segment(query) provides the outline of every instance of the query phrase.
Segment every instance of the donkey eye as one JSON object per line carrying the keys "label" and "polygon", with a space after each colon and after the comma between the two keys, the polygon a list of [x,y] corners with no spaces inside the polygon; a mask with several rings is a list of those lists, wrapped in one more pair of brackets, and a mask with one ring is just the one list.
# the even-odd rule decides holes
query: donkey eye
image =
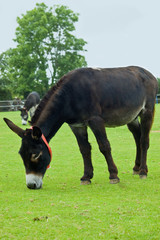
{"label": "donkey eye", "polygon": [[36,154],[32,154],[31,157],[31,161],[34,162],[38,162],[39,159],[42,154],[42,150],[40,153]]}

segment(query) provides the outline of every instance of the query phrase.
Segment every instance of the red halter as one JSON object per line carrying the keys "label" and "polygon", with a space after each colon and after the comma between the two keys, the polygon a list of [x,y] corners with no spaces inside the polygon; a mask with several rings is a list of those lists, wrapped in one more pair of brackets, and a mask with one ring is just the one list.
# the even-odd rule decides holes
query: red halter
{"label": "red halter", "polygon": [[[50,156],[51,160],[50,161],[51,163],[52,157],[52,151],[44,135],[42,133],[42,139],[46,145],[48,149]],[[50,164],[47,166],[47,170],[48,169],[50,168]]]}
{"label": "red halter", "polygon": [[[46,145],[48,149],[50,156],[51,159],[50,160],[51,163],[52,157],[52,151],[44,135],[42,133],[42,137],[41,135],[43,141]],[[50,168],[50,164],[47,166],[47,170],[48,169]],[[30,129],[33,129],[32,125]]]}

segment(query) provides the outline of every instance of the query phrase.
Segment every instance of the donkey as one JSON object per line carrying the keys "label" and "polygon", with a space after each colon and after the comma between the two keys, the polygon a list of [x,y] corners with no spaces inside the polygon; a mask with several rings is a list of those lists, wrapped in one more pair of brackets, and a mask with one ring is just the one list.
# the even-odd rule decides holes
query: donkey
{"label": "donkey", "polygon": [[28,188],[33,189],[38,189],[42,187],[42,179],[51,160],[51,152],[48,143],[60,128],[64,122],[68,123],[76,138],[84,161],[84,174],[81,179],[81,184],[90,184],[93,176],[93,167],[91,159],[91,146],[88,140],[87,128],[89,125],[95,136],[101,152],[104,156],[108,165],[110,183],[118,183],[119,181],[117,168],[112,157],[110,144],[106,134],[105,127],[115,127],[127,124],[128,128],[133,135],[136,145],[136,155],[135,164],[133,170],[134,174],[139,174],[141,178],[146,178],[148,170],[147,165],[147,151],[149,147],[149,133],[153,122],[155,102],[158,86],[156,78],[146,70],[142,68],[134,66],[129,67],[101,69],[85,68],[77,69],[70,72],[62,77],[57,84],[50,89],[41,101],[34,115],[31,120],[32,125],[31,129],[23,130],[8,119],[4,119],[6,123],[12,131],[22,138],[22,144],[19,152],[23,160],[26,172],[26,183]]}
{"label": "donkey", "polygon": [[30,114],[31,119],[32,117],[33,116],[38,105],[40,101],[40,97],[38,93],[36,92],[32,92],[28,95],[23,108],[20,109],[21,113],[22,123],[22,125],[26,125],[27,124],[28,116],[28,110]]}

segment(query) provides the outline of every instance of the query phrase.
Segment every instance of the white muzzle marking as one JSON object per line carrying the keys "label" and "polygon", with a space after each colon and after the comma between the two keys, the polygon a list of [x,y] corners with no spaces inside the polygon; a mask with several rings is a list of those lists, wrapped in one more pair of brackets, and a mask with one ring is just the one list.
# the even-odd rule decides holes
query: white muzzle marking
{"label": "white muzzle marking", "polygon": [[26,125],[27,123],[27,121],[23,119],[22,120],[22,125]]}
{"label": "white muzzle marking", "polygon": [[28,188],[33,189],[37,189],[41,188],[43,183],[42,180],[42,176],[40,176],[33,174],[26,174],[26,184]]}

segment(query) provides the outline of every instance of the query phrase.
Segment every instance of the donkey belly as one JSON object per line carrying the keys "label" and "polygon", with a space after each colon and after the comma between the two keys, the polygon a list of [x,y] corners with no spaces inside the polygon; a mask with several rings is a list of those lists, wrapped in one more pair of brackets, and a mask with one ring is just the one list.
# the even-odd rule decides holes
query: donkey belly
{"label": "donkey belly", "polygon": [[138,116],[143,109],[144,111],[144,103],[142,103],[142,104],[136,107],[128,107],[113,109],[109,109],[104,113],[103,114],[103,118],[107,127],[114,127],[121,126],[127,124],[131,122],[138,117]]}
{"label": "donkey belly", "polygon": [[100,103],[100,104],[102,111],[102,116],[106,124],[106,126],[111,127],[124,125],[129,123],[133,121],[140,113],[144,108],[145,110],[146,100],[146,96],[144,87],[139,83],[135,84],[128,80],[128,83],[125,82],[125,85],[121,85],[117,90],[115,86],[114,87],[111,92],[107,91],[106,92],[106,96],[104,92],[103,93],[103,98]]}
{"label": "donkey belly", "polygon": [[102,118],[104,120],[106,128],[107,127],[116,127],[128,124],[129,123],[136,119],[141,112],[141,111],[145,110],[145,105],[143,102],[142,104],[134,108],[130,106],[130,107],[113,108],[105,109],[100,115],[98,112],[94,111],[93,112],[89,114],[87,113],[80,117],[81,113],[80,116],[78,113],[78,119],[77,119],[66,121],[69,125],[76,127],[88,126],[88,121],[93,118],[98,116]]}

